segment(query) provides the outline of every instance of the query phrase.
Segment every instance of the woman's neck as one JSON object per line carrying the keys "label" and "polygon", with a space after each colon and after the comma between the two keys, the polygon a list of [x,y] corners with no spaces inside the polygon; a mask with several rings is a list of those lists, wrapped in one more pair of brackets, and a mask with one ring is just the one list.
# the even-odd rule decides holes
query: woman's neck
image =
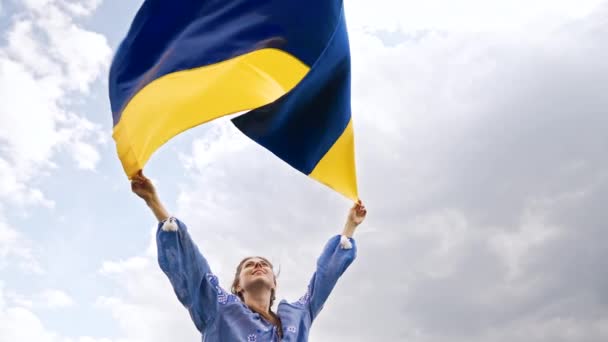
{"label": "woman's neck", "polygon": [[245,292],[243,297],[246,305],[253,311],[261,315],[264,319],[272,324],[277,327],[277,333],[280,339],[282,338],[282,326],[281,322],[279,318],[276,314],[272,313],[270,309],[270,301],[272,293],[269,291],[260,291],[259,293],[255,292]]}
{"label": "woman's neck", "polygon": [[244,295],[244,301],[247,306],[254,311],[259,313],[265,316],[265,318],[270,315],[270,307],[271,291],[256,291],[254,292],[246,292],[242,295]]}

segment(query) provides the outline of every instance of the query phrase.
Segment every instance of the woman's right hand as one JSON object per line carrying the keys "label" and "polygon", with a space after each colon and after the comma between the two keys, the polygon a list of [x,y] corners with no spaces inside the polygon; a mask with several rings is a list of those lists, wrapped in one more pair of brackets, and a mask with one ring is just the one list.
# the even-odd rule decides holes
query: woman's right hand
{"label": "woman's right hand", "polygon": [[156,190],[150,179],[144,176],[141,169],[131,180],[131,188],[134,193],[147,202],[149,202],[156,197]]}

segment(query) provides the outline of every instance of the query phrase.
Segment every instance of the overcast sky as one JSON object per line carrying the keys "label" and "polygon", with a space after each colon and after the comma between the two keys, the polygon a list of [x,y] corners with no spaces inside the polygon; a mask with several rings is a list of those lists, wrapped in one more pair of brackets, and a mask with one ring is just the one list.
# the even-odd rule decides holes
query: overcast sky
{"label": "overcast sky", "polygon": [[[358,258],[344,274],[312,328],[310,341],[512,342],[599,342],[608,340],[608,111],[608,2],[597,0],[426,0],[345,1],[353,57],[353,108],[360,193],[369,210],[368,220],[357,230]],[[0,342],[137,342],[198,341],[200,337],[156,263],[154,218],[130,189],[115,152],[107,90],[109,61],[142,1],[104,0],[0,0]],[[280,269],[278,296],[293,301],[303,294],[321,249],[328,239],[341,231],[350,202],[301,174],[240,134],[230,123],[222,120],[188,131],[169,142],[154,155],[146,169],[170,211],[185,221],[224,287],[228,288],[238,260],[251,254],[268,256]]]}

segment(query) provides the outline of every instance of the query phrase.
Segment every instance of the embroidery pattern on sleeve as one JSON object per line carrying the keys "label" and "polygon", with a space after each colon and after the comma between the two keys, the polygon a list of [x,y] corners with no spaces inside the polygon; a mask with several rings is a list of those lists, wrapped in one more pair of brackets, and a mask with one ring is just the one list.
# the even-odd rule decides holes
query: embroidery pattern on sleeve
{"label": "embroidery pattern on sleeve", "polygon": [[206,276],[210,284],[216,289],[217,293],[217,299],[218,303],[223,304],[225,304],[236,301],[236,296],[233,295],[224,291],[219,285],[219,282],[218,277],[211,273],[207,273]]}
{"label": "embroidery pattern on sleeve", "polygon": [[305,305],[309,302],[310,298],[310,286],[308,286],[306,293],[301,297],[300,298],[296,303],[300,305]]}

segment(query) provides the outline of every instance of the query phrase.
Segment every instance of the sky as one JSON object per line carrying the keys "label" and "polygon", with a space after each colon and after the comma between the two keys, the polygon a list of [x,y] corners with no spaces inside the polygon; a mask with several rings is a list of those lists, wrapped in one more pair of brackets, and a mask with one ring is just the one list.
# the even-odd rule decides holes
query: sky
{"label": "sky", "polygon": [[[353,113],[360,194],[370,213],[356,233],[358,257],[339,281],[312,329],[310,341],[512,342],[596,342],[608,340],[608,249],[607,244],[608,156],[608,2],[600,0],[426,0],[385,0],[365,1],[345,0],[353,63]],[[0,0],[0,342],[133,342],[198,341],[200,337],[157,264],[154,236],[157,223],[142,201],[133,195],[116,155],[107,90],[107,75],[112,56],[142,1],[102,0]],[[267,255],[280,270],[277,297],[295,301],[303,294],[323,245],[332,236],[341,232],[350,202],[293,169],[242,135],[227,120],[218,120],[179,135],[156,152],[145,169],[171,213],[184,221],[226,289],[239,260],[246,255]]]}

